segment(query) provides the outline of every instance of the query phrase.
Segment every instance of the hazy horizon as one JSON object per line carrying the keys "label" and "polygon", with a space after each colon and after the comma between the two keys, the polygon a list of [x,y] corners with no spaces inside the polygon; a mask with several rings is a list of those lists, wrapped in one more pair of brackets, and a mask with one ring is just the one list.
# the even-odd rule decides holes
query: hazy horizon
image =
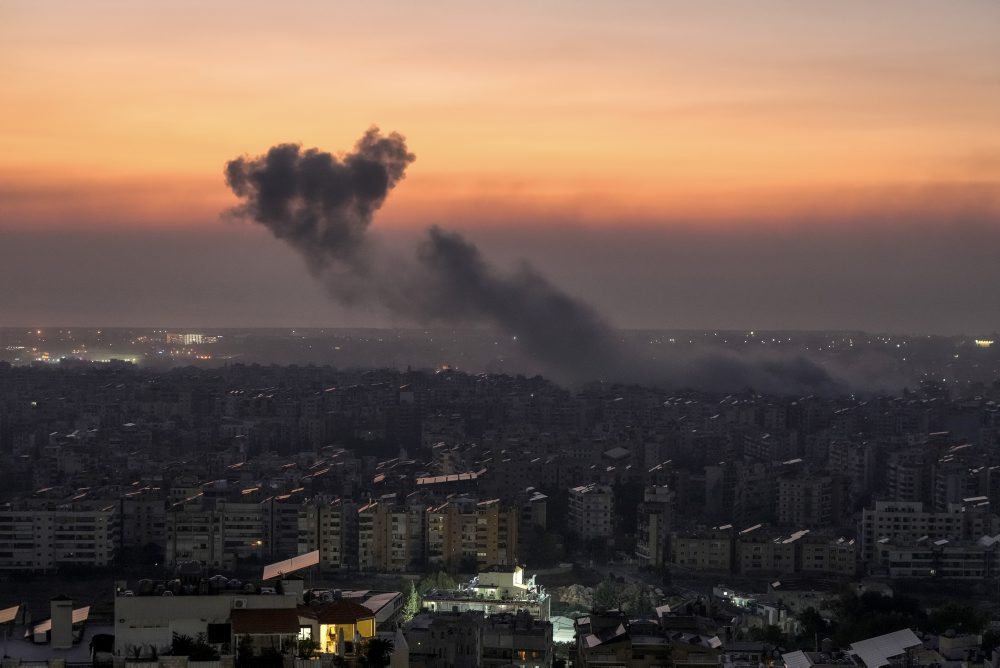
{"label": "hazy horizon", "polygon": [[[993,250],[1000,246],[1000,228],[931,228],[919,237],[910,237],[888,227],[852,237],[822,226],[796,238],[753,231],[722,245],[713,235],[642,228],[610,229],[583,226],[525,230],[513,236],[500,226],[459,227],[501,266],[512,267],[524,258],[544,270],[552,282],[603,312],[615,328],[632,329],[862,331],[925,334],[983,334],[1000,330],[1000,315],[989,296],[1000,291],[1000,273]],[[218,228],[195,233],[189,230],[63,230],[55,238],[47,232],[0,230],[0,282],[19,289],[0,291],[0,326],[31,326],[408,327],[434,326],[394,318],[371,305],[348,308],[332,302],[295,254],[265,232],[240,223],[225,223]],[[410,243],[418,231],[397,231],[383,235],[390,245]]]}

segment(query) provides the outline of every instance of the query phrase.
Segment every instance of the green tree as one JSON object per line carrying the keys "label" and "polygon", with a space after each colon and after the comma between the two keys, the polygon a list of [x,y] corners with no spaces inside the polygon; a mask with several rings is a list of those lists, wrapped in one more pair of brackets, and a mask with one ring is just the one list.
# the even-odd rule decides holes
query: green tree
{"label": "green tree", "polygon": [[593,602],[593,610],[604,610],[617,609],[638,616],[648,616],[653,614],[655,609],[644,584],[629,584],[617,579],[610,574],[594,589]]}
{"label": "green tree", "polygon": [[418,593],[421,595],[425,594],[434,589],[443,590],[448,590],[455,589],[457,585],[456,581],[447,573],[443,571],[439,571],[425,576],[419,580],[416,588]]}
{"label": "green tree", "polygon": [[594,610],[608,610],[615,609],[624,610],[630,602],[630,594],[629,587],[624,583],[616,579],[612,575],[608,575],[594,590],[592,606]]}
{"label": "green tree", "polygon": [[402,619],[403,623],[409,622],[420,611],[421,605],[421,599],[412,581],[407,580],[406,586],[406,590],[404,594],[405,600],[404,608],[402,614]]}
{"label": "green tree", "polygon": [[629,593],[628,610],[631,613],[639,617],[646,617],[655,614],[655,607],[650,599],[648,592],[645,586],[641,584],[633,584]]}
{"label": "green tree", "polygon": [[301,659],[310,659],[320,650],[320,645],[317,641],[310,638],[306,638],[298,641],[296,649],[297,649],[297,656]]}

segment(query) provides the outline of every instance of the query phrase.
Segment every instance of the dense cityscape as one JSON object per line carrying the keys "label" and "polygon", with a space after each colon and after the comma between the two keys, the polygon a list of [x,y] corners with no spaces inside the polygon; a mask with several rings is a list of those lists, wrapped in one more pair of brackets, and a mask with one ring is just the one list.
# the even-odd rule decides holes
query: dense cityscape
{"label": "dense cityscape", "polygon": [[254,666],[324,657],[326,661],[395,665],[639,665],[742,666],[883,665],[869,655],[896,646],[911,665],[965,665],[990,660],[1000,579],[1000,383],[980,380],[995,374],[999,355],[989,339],[790,334],[803,345],[889,347],[908,360],[914,384],[896,394],[782,395],[743,390],[726,393],[596,382],[570,388],[536,376],[464,371],[443,363],[431,368],[340,368],[307,364],[270,365],[239,361],[256,335],[274,349],[344,346],[450,337],[447,333],[221,333],[4,330],[7,362],[0,362],[0,490],[0,610],[7,656],[26,662],[55,656],[66,662],[168,662],[181,655]]}
{"label": "dense cityscape", "polygon": [[471,2],[0,0],[0,510],[0,668],[1000,668],[1000,51],[1000,1],[602,0]]}

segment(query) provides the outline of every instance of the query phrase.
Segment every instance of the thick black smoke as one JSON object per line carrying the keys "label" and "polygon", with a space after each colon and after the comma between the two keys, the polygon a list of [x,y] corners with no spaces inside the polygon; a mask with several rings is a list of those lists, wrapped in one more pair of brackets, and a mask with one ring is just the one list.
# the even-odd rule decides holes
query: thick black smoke
{"label": "thick black smoke", "polygon": [[556,288],[530,265],[523,263],[514,273],[500,274],[484,260],[477,247],[457,234],[433,226],[417,250],[418,270],[423,279],[417,282],[410,303],[420,306],[415,315],[448,322],[488,322],[518,337],[530,355],[563,376],[601,378],[621,372],[620,348],[611,327],[591,308]]}
{"label": "thick black smoke", "polygon": [[560,290],[525,262],[515,272],[500,272],[484,259],[476,246],[455,233],[432,227],[411,258],[389,258],[373,246],[367,234],[373,216],[414,159],[400,134],[383,135],[374,127],[361,138],[353,152],[339,156],[289,143],[275,146],[262,156],[237,158],[226,165],[227,184],[243,202],[232,213],[254,220],[299,251],[336,298],[351,303],[374,301],[403,316],[425,323],[452,324],[488,324],[509,335],[516,336],[526,352],[557,377],[573,381],[608,379],[695,386],[710,389],[739,389],[749,386],[775,392],[829,391],[837,385],[822,368],[803,358],[748,363],[735,358],[718,356],[675,363],[643,361],[635,350],[625,345],[612,327],[590,307]]}
{"label": "thick black smoke", "polygon": [[243,157],[230,161],[226,167],[227,183],[237,196],[245,199],[245,204],[236,210],[269,228],[276,237],[286,240],[304,254],[314,268],[320,269],[336,261],[350,259],[364,243],[366,230],[374,213],[383,203],[387,194],[404,175],[405,168],[415,157],[407,152],[404,139],[396,133],[383,137],[376,128],[372,128],[358,141],[354,152],[339,158],[316,149],[303,150],[297,144],[283,144],[272,147],[265,155],[252,159]]}
{"label": "thick black smoke", "polygon": [[314,149],[303,150],[296,143],[273,146],[266,154],[252,159],[241,157],[227,163],[225,172],[228,185],[245,202],[232,212],[239,216],[248,217],[265,226],[278,238],[286,241],[303,255],[311,271],[324,279],[332,293],[342,301],[352,303],[363,300],[370,287],[367,283],[372,271],[366,234],[374,213],[383,203],[388,193],[404,175],[406,167],[415,157],[407,151],[404,139],[395,132],[385,137],[375,128],[370,128],[357,143],[353,152],[340,157]]}

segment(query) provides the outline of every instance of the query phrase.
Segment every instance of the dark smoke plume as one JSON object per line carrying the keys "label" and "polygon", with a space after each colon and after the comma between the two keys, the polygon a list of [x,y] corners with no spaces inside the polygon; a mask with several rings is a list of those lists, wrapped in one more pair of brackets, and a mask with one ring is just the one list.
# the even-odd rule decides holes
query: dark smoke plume
{"label": "dark smoke plume", "polygon": [[390,190],[403,178],[406,167],[415,157],[407,151],[404,139],[398,133],[382,136],[377,128],[370,128],[357,143],[353,152],[340,157],[314,149],[303,150],[297,144],[281,144],[273,147],[264,155],[252,159],[241,157],[227,163],[225,172],[228,185],[245,202],[232,212],[238,216],[251,218],[269,229],[275,237],[286,241],[303,255],[311,271],[325,280],[332,293],[344,302],[352,303],[362,299],[367,289],[364,284],[371,271],[366,231],[376,210],[381,206]]}
{"label": "dark smoke plume", "polygon": [[455,233],[432,227],[411,258],[388,258],[366,235],[373,216],[414,159],[400,134],[382,135],[376,127],[368,130],[350,153],[339,156],[293,144],[274,145],[264,156],[238,158],[226,164],[226,181],[234,193],[244,201],[232,213],[260,223],[303,255],[311,271],[325,283],[334,297],[348,303],[378,302],[397,314],[428,324],[488,324],[508,335],[517,336],[525,351],[559,379],[573,381],[604,379],[683,385],[713,389],[741,389],[750,385],[758,390],[779,392],[828,391],[838,386],[822,368],[803,358],[748,363],[729,356],[715,356],[678,363],[650,363],[624,344],[613,328],[590,307],[553,286],[544,276],[525,262],[513,272],[501,272],[485,260],[476,246]]}
{"label": "dark smoke plume", "polygon": [[416,157],[407,152],[404,139],[395,133],[383,137],[376,128],[370,128],[357,144],[354,152],[339,158],[316,149],[302,150],[297,144],[283,144],[272,147],[265,155],[251,160],[243,157],[230,161],[226,167],[227,183],[236,195],[247,200],[237,211],[266,226],[276,237],[286,240],[301,252],[315,269],[319,270],[333,262],[350,259],[364,243],[366,231],[374,213],[383,203],[388,193],[404,175],[405,168]]}

